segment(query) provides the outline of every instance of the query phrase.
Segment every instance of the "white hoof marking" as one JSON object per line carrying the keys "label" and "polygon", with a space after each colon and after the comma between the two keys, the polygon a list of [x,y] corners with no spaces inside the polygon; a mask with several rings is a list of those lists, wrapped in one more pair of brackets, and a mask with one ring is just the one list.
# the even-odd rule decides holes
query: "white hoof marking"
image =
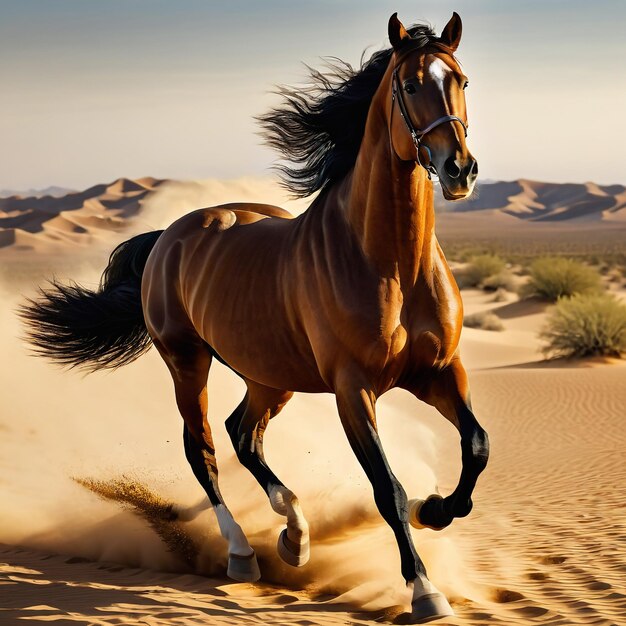
{"label": "white hoof marking", "polygon": [[[287,527],[279,538],[279,554],[284,561],[292,565],[300,566],[305,564],[309,558],[309,526],[303,514],[297,497],[288,489],[282,486],[273,485],[270,489],[269,497],[272,508],[277,513],[287,518]],[[283,533],[285,533],[289,543],[297,547],[297,549],[288,549],[283,541]]]}
{"label": "white hoof marking", "polygon": [[444,595],[428,580],[426,576],[420,575],[411,583],[413,586],[412,609],[412,616],[415,623],[424,623],[445,617],[453,616],[454,612]]}
{"label": "white hoof marking", "polygon": [[240,526],[233,518],[231,512],[223,505],[221,504],[214,507],[215,512],[222,536],[229,542],[229,554],[246,557],[254,553],[254,552]]}

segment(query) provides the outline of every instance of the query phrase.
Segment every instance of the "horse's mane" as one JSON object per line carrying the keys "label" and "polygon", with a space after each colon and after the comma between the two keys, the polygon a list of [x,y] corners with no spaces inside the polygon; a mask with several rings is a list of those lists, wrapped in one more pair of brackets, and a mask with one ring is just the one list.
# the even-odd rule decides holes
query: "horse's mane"
{"label": "horse's mane", "polygon": [[[310,84],[300,88],[282,87],[277,91],[283,98],[282,105],[259,117],[265,141],[280,152],[285,162],[276,166],[281,176],[283,185],[297,197],[305,197],[342,179],[354,165],[364,133],[370,103],[388,66],[393,50],[389,48],[374,53],[367,61],[362,60],[359,68],[355,69],[348,63],[334,57],[326,61],[327,71],[323,72],[307,66],[310,72]],[[413,25],[408,31],[419,48],[437,39],[433,30],[428,25]]]}

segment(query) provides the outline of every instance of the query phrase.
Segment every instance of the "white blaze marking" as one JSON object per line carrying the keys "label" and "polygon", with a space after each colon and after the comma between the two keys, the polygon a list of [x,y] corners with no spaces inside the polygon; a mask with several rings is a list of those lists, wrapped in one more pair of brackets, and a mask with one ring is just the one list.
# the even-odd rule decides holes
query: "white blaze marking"
{"label": "white blaze marking", "polygon": [[[452,72],[451,68],[436,56],[428,68],[429,75],[435,82],[440,90],[447,115],[451,115],[451,110],[445,90],[444,83],[446,75]],[[460,138],[458,124],[451,123],[458,141],[460,142]]]}
{"label": "white blaze marking", "polygon": [[445,100],[444,81],[445,77],[451,70],[440,58],[436,58],[430,63],[428,71],[430,75],[437,84]]}

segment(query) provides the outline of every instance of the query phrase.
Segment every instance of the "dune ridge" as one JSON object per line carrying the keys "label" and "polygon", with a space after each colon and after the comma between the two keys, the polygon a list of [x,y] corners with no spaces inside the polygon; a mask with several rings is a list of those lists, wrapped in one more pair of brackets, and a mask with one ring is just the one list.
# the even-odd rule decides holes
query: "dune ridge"
{"label": "dune ridge", "polygon": [[439,208],[456,213],[486,211],[500,213],[531,222],[594,221],[626,220],[626,187],[622,185],[599,185],[592,182],[579,184],[569,183],[552,183],[523,179],[507,182],[503,181],[480,183],[477,192],[469,199],[456,202],[452,205],[446,204],[439,198]]}
{"label": "dune ridge", "polygon": [[62,195],[49,195],[24,197],[17,195],[0,198],[0,248],[11,246],[25,252],[40,252],[50,247],[57,247],[71,244],[85,246],[98,237],[98,231],[118,231],[124,229],[129,219],[137,215],[145,198],[166,181],[148,177],[135,180],[121,178],[109,184],[98,184],[80,192],[73,192]]}

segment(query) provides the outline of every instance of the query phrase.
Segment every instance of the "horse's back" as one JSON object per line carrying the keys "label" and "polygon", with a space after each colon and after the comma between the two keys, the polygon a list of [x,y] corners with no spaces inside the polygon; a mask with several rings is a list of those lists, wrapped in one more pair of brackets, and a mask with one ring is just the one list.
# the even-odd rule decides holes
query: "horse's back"
{"label": "horse's back", "polygon": [[[277,245],[271,241],[284,238],[281,226],[289,223],[294,218],[288,211],[273,205],[249,203],[229,203],[195,210],[183,216],[171,224],[158,239],[148,259],[144,273],[142,289],[144,305],[150,305],[150,301],[172,297],[168,292],[173,291],[180,297],[197,283],[205,283],[218,266],[224,267],[224,256],[229,257],[229,266],[234,273],[251,264],[258,265],[258,256],[264,248],[271,248]],[[185,297],[184,307],[188,308],[190,299]]]}

